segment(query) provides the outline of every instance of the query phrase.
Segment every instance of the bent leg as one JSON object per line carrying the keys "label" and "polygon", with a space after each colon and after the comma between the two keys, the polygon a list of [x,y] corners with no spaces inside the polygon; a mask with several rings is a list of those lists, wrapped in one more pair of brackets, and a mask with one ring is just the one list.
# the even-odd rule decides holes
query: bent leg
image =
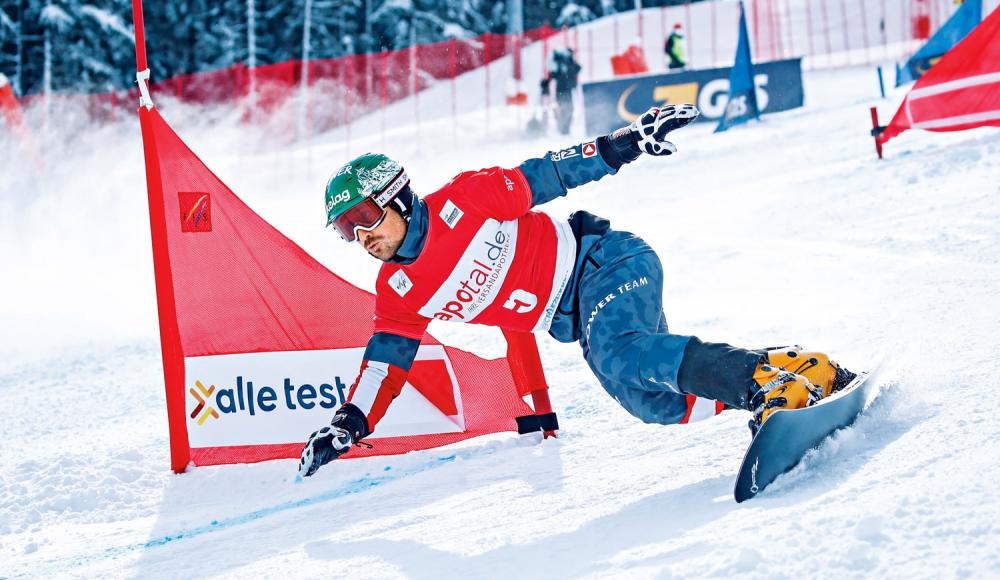
{"label": "bent leg", "polygon": [[663,270],[656,253],[639,238],[625,232],[610,232],[589,254],[581,276],[579,300],[583,336],[580,341],[586,360],[606,390],[633,415],[646,422],[670,424],[682,421],[688,411],[687,395],[719,401],[730,407],[748,409],[750,380],[762,354],[721,343],[706,343],[695,337],[671,334],[663,314],[662,303]]}
{"label": "bent leg", "polygon": [[606,390],[629,412],[645,422],[667,424],[681,422],[687,411],[686,395],[677,387],[677,377],[685,347],[690,337],[670,334],[662,311],[662,267],[656,255],[641,239],[622,232],[611,232],[592,253],[593,259],[588,259],[581,279],[579,301],[583,335],[580,341],[586,360]]}

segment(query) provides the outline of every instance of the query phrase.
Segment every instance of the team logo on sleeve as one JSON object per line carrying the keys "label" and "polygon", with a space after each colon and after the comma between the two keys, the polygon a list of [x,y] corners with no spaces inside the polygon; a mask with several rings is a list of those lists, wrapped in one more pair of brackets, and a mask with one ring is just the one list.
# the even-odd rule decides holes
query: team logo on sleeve
{"label": "team logo on sleeve", "polygon": [[593,141],[583,144],[582,149],[582,156],[585,158],[594,157],[597,153],[597,149],[596,142]]}
{"label": "team logo on sleeve", "polygon": [[551,159],[554,161],[562,161],[571,158],[579,156],[579,152],[575,146],[569,148],[554,152],[551,153]]}
{"label": "team logo on sleeve", "polygon": [[399,269],[389,278],[388,283],[391,288],[402,297],[414,286],[411,281],[402,269]]}
{"label": "team logo on sleeve", "polygon": [[440,214],[440,216],[447,226],[453,229],[457,223],[465,213],[460,209],[449,199],[446,202]]}

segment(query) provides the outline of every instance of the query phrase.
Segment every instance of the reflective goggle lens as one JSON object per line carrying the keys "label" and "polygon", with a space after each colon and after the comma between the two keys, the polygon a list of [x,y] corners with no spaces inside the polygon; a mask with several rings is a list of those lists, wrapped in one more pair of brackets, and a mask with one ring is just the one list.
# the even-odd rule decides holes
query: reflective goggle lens
{"label": "reflective goggle lens", "polygon": [[380,207],[370,198],[366,198],[336,218],[333,223],[334,227],[345,240],[352,242],[357,239],[357,229],[369,231],[379,226],[386,215],[386,209]]}

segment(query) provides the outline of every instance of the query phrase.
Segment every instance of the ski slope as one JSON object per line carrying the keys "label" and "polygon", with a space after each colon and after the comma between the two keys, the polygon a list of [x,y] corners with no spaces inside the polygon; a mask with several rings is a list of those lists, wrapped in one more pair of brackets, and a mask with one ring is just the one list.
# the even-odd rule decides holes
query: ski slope
{"label": "ski slope", "polygon": [[[44,170],[14,159],[7,141],[0,157],[0,248],[4,272],[0,285],[0,577],[330,577],[375,578],[780,577],[1000,577],[1000,422],[996,336],[1000,312],[1000,132],[985,129],[953,134],[907,133],[887,145],[887,161],[877,162],[868,133],[868,105],[879,103],[885,118],[893,104],[879,101],[872,68],[807,72],[806,107],[716,136],[703,124],[676,133],[677,156],[642,160],[543,208],[557,216],[585,208],[647,239],[665,262],[665,309],[672,331],[749,347],[796,343],[825,350],[853,369],[884,354],[888,383],[867,413],[750,503],[734,504],[731,489],[748,437],[746,412],[730,412],[703,423],[669,427],[639,424],[604,393],[573,345],[539,341],[563,432],[558,440],[497,436],[406,456],[338,461],[303,483],[294,483],[295,461],[192,469],[179,477],[170,472],[141,149],[135,119],[104,127],[77,128],[73,138],[47,148]],[[385,139],[355,135],[349,148],[332,136],[277,152],[265,133],[231,123],[209,127],[197,112],[166,103],[163,114],[216,172],[258,212],[336,272],[370,290],[378,264],[323,228],[321,186],[347,155],[380,148],[404,163],[418,192],[430,192],[460,170],[521,161],[585,137],[520,140],[517,111],[495,112],[487,135],[477,114],[461,115],[454,142],[449,119],[415,128],[397,114]],[[433,323],[434,336],[487,357],[504,351],[498,330]]]}

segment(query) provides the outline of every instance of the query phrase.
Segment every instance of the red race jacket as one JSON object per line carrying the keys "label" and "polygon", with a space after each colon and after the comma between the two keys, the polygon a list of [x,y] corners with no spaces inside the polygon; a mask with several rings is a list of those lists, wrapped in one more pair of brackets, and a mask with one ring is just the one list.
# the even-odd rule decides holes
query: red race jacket
{"label": "red race jacket", "polygon": [[548,330],[574,267],[576,243],[568,222],[532,210],[532,192],[521,170],[495,167],[475,172],[463,172],[441,189],[425,198],[428,209],[428,227],[426,240],[418,258],[409,265],[387,263],[382,266],[377,281],[375,332],[384,332],[420,340],[430,319],[490,325],[510,330],[535,332]]}

